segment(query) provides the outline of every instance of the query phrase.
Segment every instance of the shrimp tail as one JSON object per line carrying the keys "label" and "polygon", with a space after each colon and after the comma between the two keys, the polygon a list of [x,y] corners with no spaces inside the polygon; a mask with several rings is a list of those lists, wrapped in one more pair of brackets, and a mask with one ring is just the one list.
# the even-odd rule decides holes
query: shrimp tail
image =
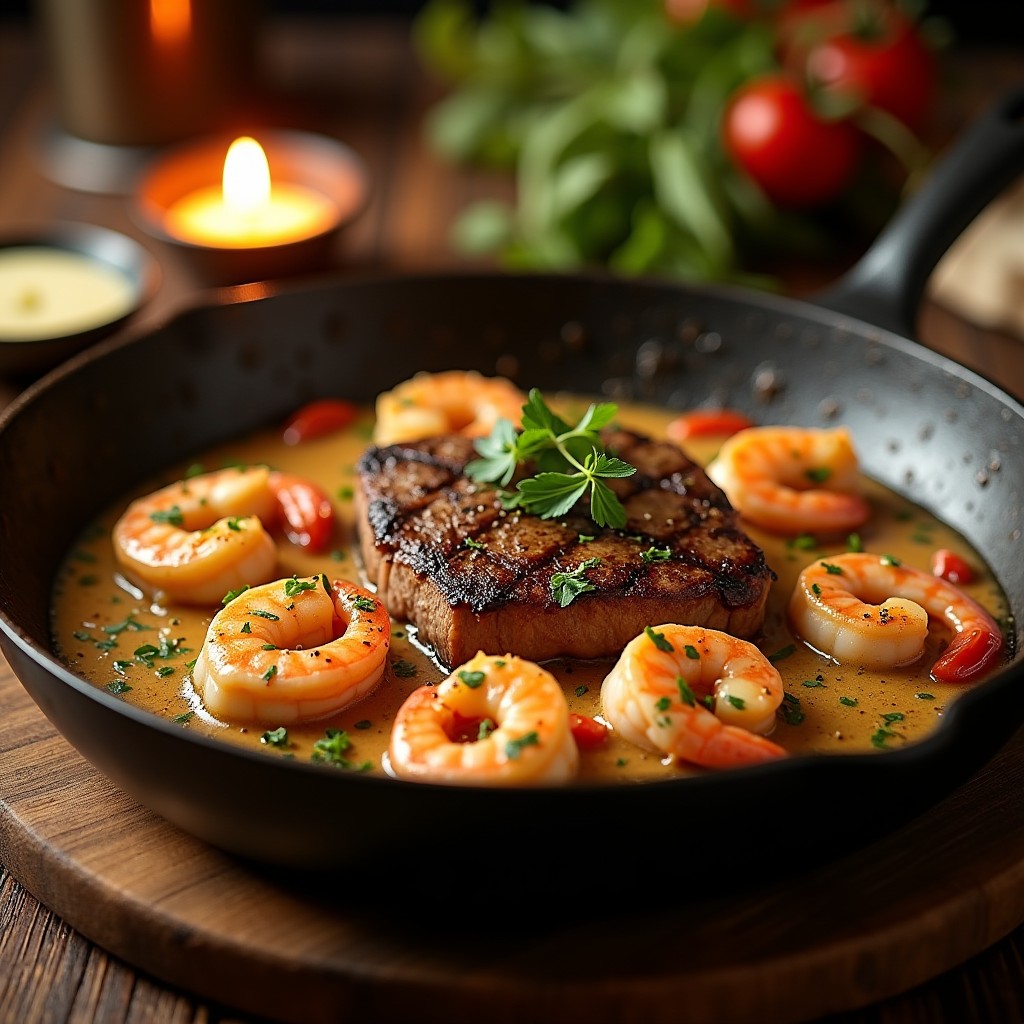
{"label": "shrimp tail", "polygon": [[720,727],[682,734],[681,748],[675,752],[687,761],[709,768],[728,768],[767,762],[788,756],[785,748],[764,737],[737,726],[719,723]]}

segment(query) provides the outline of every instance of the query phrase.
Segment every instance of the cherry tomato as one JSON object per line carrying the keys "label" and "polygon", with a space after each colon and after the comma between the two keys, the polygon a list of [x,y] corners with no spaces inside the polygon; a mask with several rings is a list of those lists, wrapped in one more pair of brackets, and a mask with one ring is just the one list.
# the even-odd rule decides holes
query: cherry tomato
{"label": "cherry tomato", "polygon": [[283,528],[290,542],[313,552],[320,552],[326,549],[332,537],[334,526],[334,512],[330,499],[315,485],[302,479],[281,474],[275,487],[275,495],[281,515]]}
{"label": "cherry tomato", "polygon": [[916,132],[922,128],[937,94],[937,73],[935,56],[915,22],[894,5],[883,0],[862,0],[855,4],[842,0],[833,1],[810,8],[794,9],[790,4],[781,12],[777,30],[781,62],[792,74],[818,88],[849,98],[860,104],[885,110]]}
{"label": "cherry tomato", "polygon": [[717,410],[692,410],[673,419],[668,425],[666,431],[669,438],[677,443],[692,438],[718,435],[728,436],[754,425],[753,421],[740,412],[727,409]]}
{"label": "cherry tomato", "polygon": [[963,683],[970,682],[990,669],[1002,650],[1003,643],[1001,635],[980,629],[958,634],[946,651],[934,664],[931,671],[931,676],[938,681],[952,683]]}
{"label": "cherry tomato", "polygon": [[607,728],[593,718],[575,713],[570,713],[570,729],[578,747],[582,750],[592,750],[598,748],[606,741],[608,734]]}
{"label": "cherry tomato", "polygon": [[353,404],[340,400],[324,399],[308,403],[295,412],[289,419],[285,425],[282,436],[285,443],[292,445],[341,429],[349,425],[356,419],[357,409]]}
{"label": "cherry tomato", "polygon": [[774,73],[750,80],[735,92],[727,105],[723,120],[723,139],[726,150],[737,165],[757,183],[770,200],[779,206],[793,209],[817,207],[835,199],[845,190],[859,167],[862,142],[860,134],[850,122],[841,120],[827,121],[817,115],[796,81],[784,74]]}
{"label": "cherry tomato", "polygon": [[881,5],[869,23],[823,40],[811,49],[806,64],[809,79],[829,90],[856,98],[866,105],[886,111],[914,130],[921,130],[926,120],[936,94],[936,72],[934,55],[912,21],[894,7]]}
{"label": "cherry tomato", "polygon": [[937,549],[932,556],[932,570],[933,574],[957,585],[970,583],[974,578],[974,571],[971,565],[959,555],[947,549]]}

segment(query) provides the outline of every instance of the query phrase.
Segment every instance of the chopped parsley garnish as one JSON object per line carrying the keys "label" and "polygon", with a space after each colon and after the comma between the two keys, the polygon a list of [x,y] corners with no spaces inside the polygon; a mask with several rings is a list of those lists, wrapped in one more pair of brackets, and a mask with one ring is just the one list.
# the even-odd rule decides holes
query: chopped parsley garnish
{"label": "chopped parsley garnish", "polygon": [[222,605],[226,606],[243,593],[250,589],[248,584],[246,584],[235,590],[228,591],[222,599]]}
{"label": "chopped parsley garnish", "polygon": [[902,565],[901,560],[897,557],[890,554],[886,554],[880,557],[880,564],[887,566],[898,567]]}
{"label": "chopped parsley garnish", "polygon": [[657,562],[668,561],[671,557],[671,550],[667,548],[660,548],[653,546],[641,552],[641,560],[647,564]]}
{"label": "chopped parsley garnish", "polygon": [[173,717],[172,721],[176,724],[184,725],[189,723],[196,712],[189,710]]}
{"label": "chopped parsley garnish", "polygon": [[744,710],[746,707],[746,701],[742,698],[727,693],[726,700],[731,706],[737,710]]}
{"label": "chopped parsley garnish", "polygon": [[589,494],[589,515],[597,525],[621,528],[626,524],[626,510],[604,479],[632,476],[636,468],[606,452],[598,432],[616,416],[617,406],[611,403],[591,404],[575,426],[571,426],[548,407],[540,391],[534,387],[522,409],[522,429],[518,431],[509,420],[499,420],[491,434],[476,441],[475,448],[481,457],[466,465],[466,474],[475,481],[508,485],[521,465],[532,461],[541,467],[541,472],[519,481],[507,504],[547,518],[563,516]]}
{"label": "chopped parsley garnish", "polygon": [[334,728],[328,728],[324,738],[319,739],[314,742],[311,758],[312,762],[330,764],[336,767],[348,770],[361,771],[369,771],[373,765],[368,761],[357,764],[353,762],[345,755],[352,745],[351,741],[345,731]]}
{"label": "chopped parsley garnish", "polygon": [[115,695],[119,695],[130,691],[133,688],[128,683],[121,679],[117,679],[107,684],[105,688],[111,693]]}
{"label": "chopped parsley garnish", "polygon": [[250,614],[257,617],[273,621],[279,621],[280,617],[274,613],[260,609],[250,609]]}
{"label": "chopped parsley garnish", "polygon": [[486,548],[485,544],[471,537],[467,536],[463,542],[465,547],[475,550],[485,550]]}
{"label": "chopped parsley garnish", "polygon": [[344,500],[351,500],[354,495],[354,488],[350,485],[344,485],[339,487],[336,493],[339,499]]}
{"label": "chopped parsley garnish", "polygon": [[925,700],[933,700],[936,698],[933,694],[925,692],[919,692],[914,695],[916,699]]}
{"label": "chopped parsley garnish", "polygon": [[600,564],[600,558],[588,558],[572,570],[554,573],[551,578],[550,587],[553,598],[557,601],[560,607],[567,607],[576,597],[585,592],[596,590],[595,585],[585,578],[584,573]]}
{"label": "chopped parsley garnish", "polygon": [[803,680],[802,685],[808,688],[824,688],[826,685],[821,678],[817,678],[813,679],[807,679]]}
{"label": "chopped parsley garnish", "polygon": [[575,688],[573,692],[576,697],[582,697],[589,691],[589,687],[585,685],[580,685]]}
{"label": "chopped parsley garnish", "polygon": [[833,575],[843,575],[843,571],[842,567],[833,563],[829,563],[822,561],[821,565],[826,571],[826,573]]}
{"label": "chopped parsley garnish", "polygon": [[680,700],[686,705],[692,707],[696,705],[696,698],[691,688],[687,682],[683,677],[679,676],[676,680],[676,685],[680,696]]}
{"label": "chopped parsley garnish", "polygon": [[158,523],[165,523],[175,527],[182,527],[184,523],[184,516],[179,506],[176,504],[167,509],[154,511],[149,514],[151,521]]}
{"label": "chopped parsley garnish", "polygon": [[855,707],[858,705],[858,701],[856,698],[852,698],[845,696],[839,697],[839,703],[845,706],[851,707]]}
{"label": "chopped parsley garnish", "polygon": [[700,652],[692,645],[688,644],[684,646],[684,652],[687,658],[693,660],[700,660]]}
{"label": "chopped parsley garnish", "polygon": [[482,671],[461,670],[457,674],[461,682],[471,689],[475,689],[482,685],[486,678],[486,674]]}
{"label": "chopped parsley garnish", "polygon": [[517,759],[525,747],[539,745],[539,734],[535,731],[530,731],[522,736],[508,741],[505,746],[505,752],[507,757],[511,759]]}
{"label": "chopped parsley garnish", "polygon": [[772,663],[783,660],[795,653],[796,647],[792,643],[783,647],[771,654],[767,655],[767,660]]}
{"label": "chopped parsley garnish", "polygon": [[804,533],[794,537],[787,542],[787,546],[799,550],[810,550],[815,548],[819,545],[816,537],[811,534]]}
{"label": "chopped parsley garnish", "polygon": [[366,730],[372,728],[372,722],[367,719],[363,719],[354,723],[354,728],[361,730]]}
{"label": "chopped parsley garnish", "polygon": [[674,648],[670,641],[661,633],[656,632],[652,627],[646,625],[644,632],[654,645],[660,650],[664,652],[673,652]]}
{"label": "chopped parsley garnish", "polygon": [[497,728],[496,724],[491,718],[483,718],[479,723],[477,737],[478,741],[486,740],[491,733]]}
{"label": "chopped parsley garnish", "polygon": [[251,623],[247,621],[240,627],[240,632],[244,634],[251,634]]}
{"label": "chopped parsley garnish", "polygon": [[804,721],[805,716],[798,698],[788,692],[784,692],[783,700],[779,707],[778,712],[783,719],[788,725],[795,726],[800,724]]}
{"label": "chopped parsley garnish", "polygon": [[400,678],[409,678],[415,676],[418,670],[415,664],[405,659],[401,659],[392,663],[392,668],[395,675]]}
{"label": "chopped parsley garnish", "polygon": [[820,484],[825,483],[832,475],[832,470],[827,467],[815,467],[805,471],[805,476],[810,482]]}
{"label": "chopped parsley garnish", "polygon": [[264,680],[269,683],[277,674],[278,670],[276,665],[271,665],[261,677]]}
{"label": "chopped parsley garnish", "polygon": [[850,533],[847,538],[847,550],[850,552],[863,552],[863,545],[861,536],[857,533]]}
{"label": "chopped parsley garnish", "polygon": [[285,581],[284,588],[286,596],[293,597],[305,592],[315,590],[320,581],[319,577],[308,580],[300,580],[295,576]]}
{"label": "chopped parsley garnish", "polygon": [[357,609],[363,611],[371,612],[377,609],[377,602],[369,597],[359,596],[353,600],[353,606]]}
{"label": "chopped parsley garnish", "polygon": [[287,728],[282,726],[275,729],[266,731],[261,736],[259,741],[263,744],[280,748],[284,748],[289,746],[289,741]]}
{"label": "chopped parsley garnish", "polygon": [[113,635],[119,634],[125,631],[141,631],[153,628],[138,622],[134,617],[134,614],[129,614],[125,619],[118,623],[104,626],[102,628],[103,632]]}

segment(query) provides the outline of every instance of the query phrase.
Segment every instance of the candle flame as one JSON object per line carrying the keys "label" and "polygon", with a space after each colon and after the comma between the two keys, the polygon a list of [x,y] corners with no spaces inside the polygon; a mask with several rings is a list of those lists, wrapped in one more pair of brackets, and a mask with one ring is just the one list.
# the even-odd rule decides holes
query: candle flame
{"label": "candle flame", "polygon": [[252,137],[240,137],[231,144],[224,162],[222,188],[224,205],[241,214],[250,214],[267,205],[270,199],[271,185],[269,166],[266,155],[261,145]]}
{"label": "candle flame", "polygon": [[154,39],[166,46],[177,45],[187,40],[191,32],[192,15],[191,0],[149,0],[149,17],[151,31]]}

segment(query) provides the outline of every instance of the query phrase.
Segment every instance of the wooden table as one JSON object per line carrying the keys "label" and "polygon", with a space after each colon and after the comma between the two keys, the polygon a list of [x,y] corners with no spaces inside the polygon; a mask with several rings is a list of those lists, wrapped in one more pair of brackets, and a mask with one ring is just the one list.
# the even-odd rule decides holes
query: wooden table
{"label": "wooden table", "polygon": [[[276,23],[268,36],[267,61],[290,124],[316,129],[345,140],[364,158],[371,172],[373,191],[369,207],[343,238],[337,254],[339,269],[383,267],[416,268],[459,262],[446,242],[445,225],[467,199],[508,189],[491,175],[453,170],[426,152],[417,126],[436,91],[411,58],[405,28],[399,22]],[[0,865],[0,1023],[83,1021],[194,1021],[241,1020],[241,1016],[166,987],[114,958],[65,925]],[[0,27],[0,226],[64,219],[99,223],[140,238],[160,260],[165,275],[159,292],[140,316],[140,324],[158,323],[210,285],[179,252],[145,237],[133,224],[125,196],[74,191],[55,184],[40,171],[40,140],[53,122],[50,100],[36,42],[27,27]],[[1024,929],[1023,925],[963,965],[910,992],[836,1019],[848,1024],[909,1022],[1016,1021],[1024,1018]],[[926,343],[975,368],[1018,396],[1024,396],[1024,350],[1020,339],[976,327],[934,301],[922,313],[920,335]],[[949,116],[964,118],[1005,85],[1019,79],[1021,51],[1001,53],[962,53],[955,56],[966,84],[956,95]],[[10,401],[18,385],[0,381],[0,402]]]}

